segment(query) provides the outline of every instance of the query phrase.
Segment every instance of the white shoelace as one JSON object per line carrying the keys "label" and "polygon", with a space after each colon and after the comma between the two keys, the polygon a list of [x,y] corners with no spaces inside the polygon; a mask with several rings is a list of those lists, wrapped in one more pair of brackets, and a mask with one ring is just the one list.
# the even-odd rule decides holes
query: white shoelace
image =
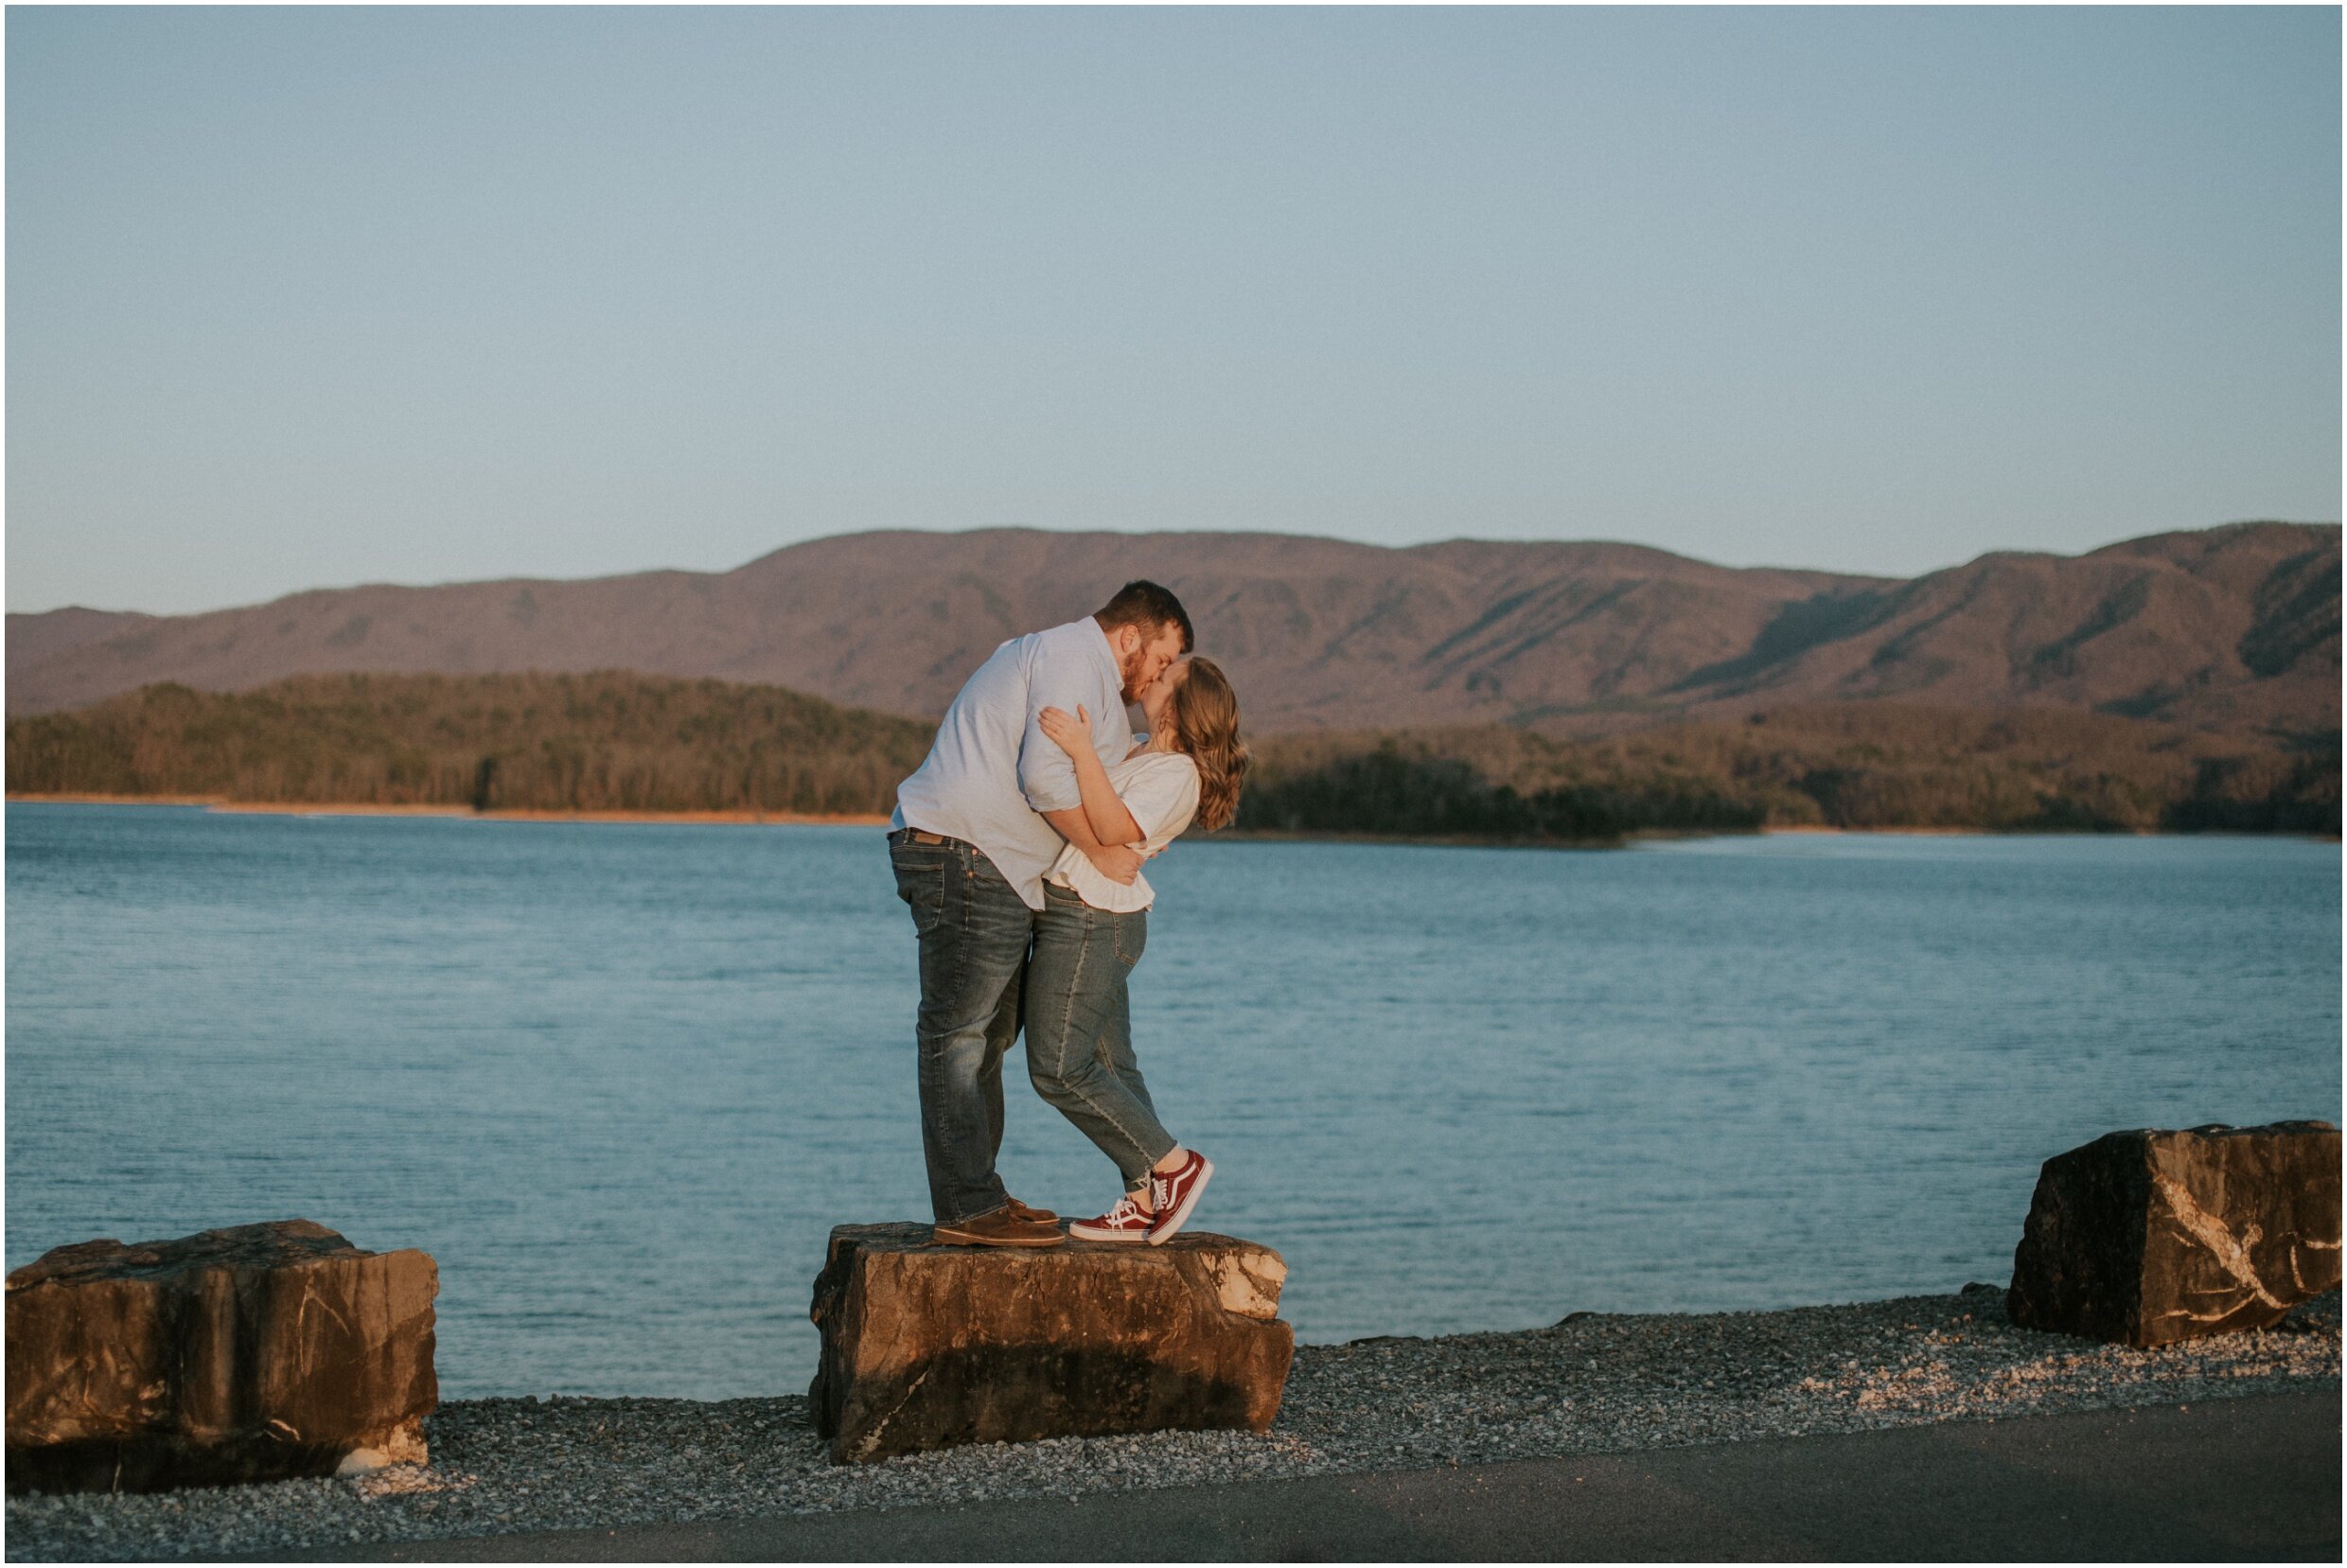
{"label": "white shoelace", "polygon": [[1105,1218],[1104,1223],[1110,1224],[1120,1224],[1128,1219],[1136,1219],[1152,1222],[1154,1218],[1147,1210],[1142,1210],[1129,1193],[1121,1197],[1118,1204]]}

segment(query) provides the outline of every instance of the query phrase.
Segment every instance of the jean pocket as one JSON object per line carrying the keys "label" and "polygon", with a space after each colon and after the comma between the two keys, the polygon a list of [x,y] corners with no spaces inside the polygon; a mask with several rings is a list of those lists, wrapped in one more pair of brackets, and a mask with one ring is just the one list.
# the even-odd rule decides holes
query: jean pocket
{"label": "jean pocket", "polygon": [[938,856],[906,857],[901,854],[893,858],[898,896],[908,904],[917,935],[926,937],[944,923],[948,865]]}
{"label": "jean pocket", "polygon": [[1146,911],[1114,915],[1112,922],[1114,947],[1118,960],[1129,970],[1138,962],[1146,944]]}

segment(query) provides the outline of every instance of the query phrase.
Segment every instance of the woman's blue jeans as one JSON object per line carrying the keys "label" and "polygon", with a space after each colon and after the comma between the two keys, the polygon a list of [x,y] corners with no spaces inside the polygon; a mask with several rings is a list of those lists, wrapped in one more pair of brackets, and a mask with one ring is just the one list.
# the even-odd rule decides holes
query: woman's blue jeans
{"label": "woman's blue jeans", "polygon": [[1024,982],[1024,1020],[1030,1078],[1038,1093],[1078,1127],[1116,1164],[1129,1190],[1144,1185],[1150,1168],[1177,1146],[1156,1117],[1132,1048],[1127,978],[1146,944],[1146,911],[1118,913],[1093,908],[1065,888],[1045,884],[1046,907],[1034,917],[1033,945]]}

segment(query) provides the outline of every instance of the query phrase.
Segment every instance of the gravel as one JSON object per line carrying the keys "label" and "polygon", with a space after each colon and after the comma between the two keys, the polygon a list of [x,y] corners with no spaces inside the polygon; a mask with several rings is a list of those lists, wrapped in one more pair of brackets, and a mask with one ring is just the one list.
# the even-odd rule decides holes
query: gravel
{"label": "gravel", "polygon": [[364,1476],[141,1495],[25,1496],[7,1500],[9,1560],[118,1559],[196,1555],[246,1556],[342,1543],[1053,1495],[1654,1448],[2030,1414],[2198,1401],[2340,1385],[2340,1293],[2304,1303],[2277,1328],[2142,1351],[2010,1326],[2000,1288],[1968,1285],[1963,1293],[1854,1304],[1709,1314],[1575,1314],[1548,1330],[1298,1348],[1279,1420],[1271,1434],[1184,1433],[969,1447],[846,1468],[830,1465],[801,1396],[716,1401],[537,1397],[449,1401],[425,1422],[432,1461]]}

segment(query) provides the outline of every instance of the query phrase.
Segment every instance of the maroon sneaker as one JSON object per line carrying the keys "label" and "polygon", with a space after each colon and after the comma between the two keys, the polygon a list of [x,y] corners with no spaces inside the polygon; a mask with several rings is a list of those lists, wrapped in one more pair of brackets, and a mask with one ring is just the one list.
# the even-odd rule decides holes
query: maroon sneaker
{"label": "maroon sneaker", "polygon": [[1193,1149],[1186,1164],[1170,1173],[1151,1175],[1156,1218],[1146,1238],[1151,1245],[1160,1245],[1172,1239],[1188,1221],[1213,1172],[1213,1164]]}
{"label": "maroon sneaker", "polygon": [[1096,1219],[1069,1224],[1068,1233],[1070,1237],[1094,1242],[1141,1242],[1149,1239],[1155,1216],[1141,1209],[1131,1194],[1121,1196],[1117,1205],[1106,1214]]}

